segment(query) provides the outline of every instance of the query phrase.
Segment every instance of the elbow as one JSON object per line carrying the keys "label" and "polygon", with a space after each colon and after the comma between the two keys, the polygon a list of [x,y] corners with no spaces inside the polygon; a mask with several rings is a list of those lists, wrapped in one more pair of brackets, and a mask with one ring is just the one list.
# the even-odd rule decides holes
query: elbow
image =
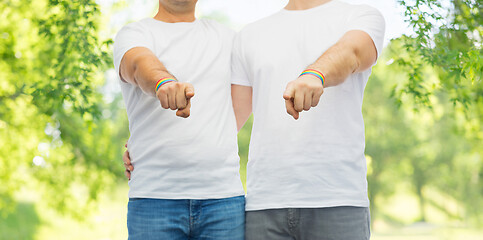
{"label": "elbow", "polygon": [[137,62],[131,59],[124,59],[123,57],[122,63],[121,61],[119,73],[121,80],[127,83],[135,84],[136,85],[138,84],[136,80],[136,79],[139,74],[139,69],[137,66]]}
{"label": "elbow", "polygon": [[136,85],[138,85],[138,83],[137,78],[138,80],[140,73],[140,69],[135,65],[137,64],[133,64],[133,66],[132,77],[130,78],[132,83]]}
{"label": "elbow", "polygon": [[360,71],[362,63],[361,58],[361,53],[359,49],[354,47],[351,52],[350,56],[350,60],[352,73],[355,73]]}
{"label": "elbow", "polygon": [[134,58],[130,67],[131,67],[131,74],[130,78],[132,83],[138,86],[142,83],[138,80],[141,79],[147,69],[144,67],[142,66],[146,66],[147,63],[143,61],[146,61],[141,57],[138,57]]}

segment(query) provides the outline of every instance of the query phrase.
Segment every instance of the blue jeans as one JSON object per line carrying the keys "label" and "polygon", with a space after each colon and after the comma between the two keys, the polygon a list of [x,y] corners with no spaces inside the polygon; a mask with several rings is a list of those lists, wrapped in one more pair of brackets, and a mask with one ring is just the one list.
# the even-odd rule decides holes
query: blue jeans
{"label": "blue jeans", "polygon": [[183,240],[187,239],[206,240],[244,240],[245,224],[245,200],[244,196],[221,199],[199,200],[175,200],[161,199],[133,198],[129,200],[128,207],[127,223],[129,235],[129,240]]}

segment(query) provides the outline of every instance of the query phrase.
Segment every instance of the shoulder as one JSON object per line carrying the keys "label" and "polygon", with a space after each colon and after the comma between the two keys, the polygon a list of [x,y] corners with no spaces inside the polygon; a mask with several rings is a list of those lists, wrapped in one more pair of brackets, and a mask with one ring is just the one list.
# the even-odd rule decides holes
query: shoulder
{"label": "shoulder", "polygon": [[346,5],[346,7],[345,7],[349,12],[350,16],[366,15],[367,14],[383,16],[381,12],[376,8],[372,6],[365,4],[357,4],[341,3]]}
{"label": "shoulder", "polygon": [[385,19],[382,13],[376,8],[372,6],[364,4],[347,4],[346,12],[347,14],[346,23],[350,26],[357,26],[362,27],[368,29],[370,28],[385,29]]}
{"label": "shoulder", "polygon": [[211,19],[204,18],[199,20],[202,24],[210,28],[212,28],[216,30],[217,31],[222,32],[226,34],[233,35],[235,34],[235,31],[229,27],[224,24],[218,22],[218,21]]}
{"label": "shoulder", "polygon": [[122,29],[147,29],[150,21],[152,20],[148,18],[147,18],[137,21],[126,24]]}
{"label": "shoulder", "polygon": [[141,32],[148,32],[149,30],[148,24],[149,20],[147,17],[146,19],[145,19],[138,21],[129,23],[124,26],[119,30],[117,34],[118,36],[120,35],[129,33],[134,32],[140,33]]}

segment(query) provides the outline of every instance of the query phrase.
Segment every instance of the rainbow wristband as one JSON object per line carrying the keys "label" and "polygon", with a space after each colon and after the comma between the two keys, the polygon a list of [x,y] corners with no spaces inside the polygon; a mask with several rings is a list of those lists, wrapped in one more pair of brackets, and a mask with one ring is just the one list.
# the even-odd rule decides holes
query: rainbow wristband
{"label": "rainbow wristband", "polygon": [[325,82],[325,76],[320,72],[316,70],[312,69],[306,69],[305,72],[304,70],[300,76],[307,75],[307,74],[316,76],[317,77],[321,80],[323,86]]}
{"label": "rainbow wristband", "polygon": [[175,79],[166,77],[167,78],[163,78],[159,80],[158,81],[155,86],[155,93],[157,93],[158,89],[163,85],[169,82],[176,82],[176,80]]}

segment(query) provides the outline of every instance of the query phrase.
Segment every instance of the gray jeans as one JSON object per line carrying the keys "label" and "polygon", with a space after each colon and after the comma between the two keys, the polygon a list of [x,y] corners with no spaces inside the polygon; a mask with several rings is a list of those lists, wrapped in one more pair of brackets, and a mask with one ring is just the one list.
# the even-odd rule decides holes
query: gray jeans
{"label": "gray jeans", "polygon": [[256,211],[246,211],[246,240],[366,240],[370,239],[370,215],[369,208],[359,207],[347,207],[312,208],[295,208],[275,209]]}

